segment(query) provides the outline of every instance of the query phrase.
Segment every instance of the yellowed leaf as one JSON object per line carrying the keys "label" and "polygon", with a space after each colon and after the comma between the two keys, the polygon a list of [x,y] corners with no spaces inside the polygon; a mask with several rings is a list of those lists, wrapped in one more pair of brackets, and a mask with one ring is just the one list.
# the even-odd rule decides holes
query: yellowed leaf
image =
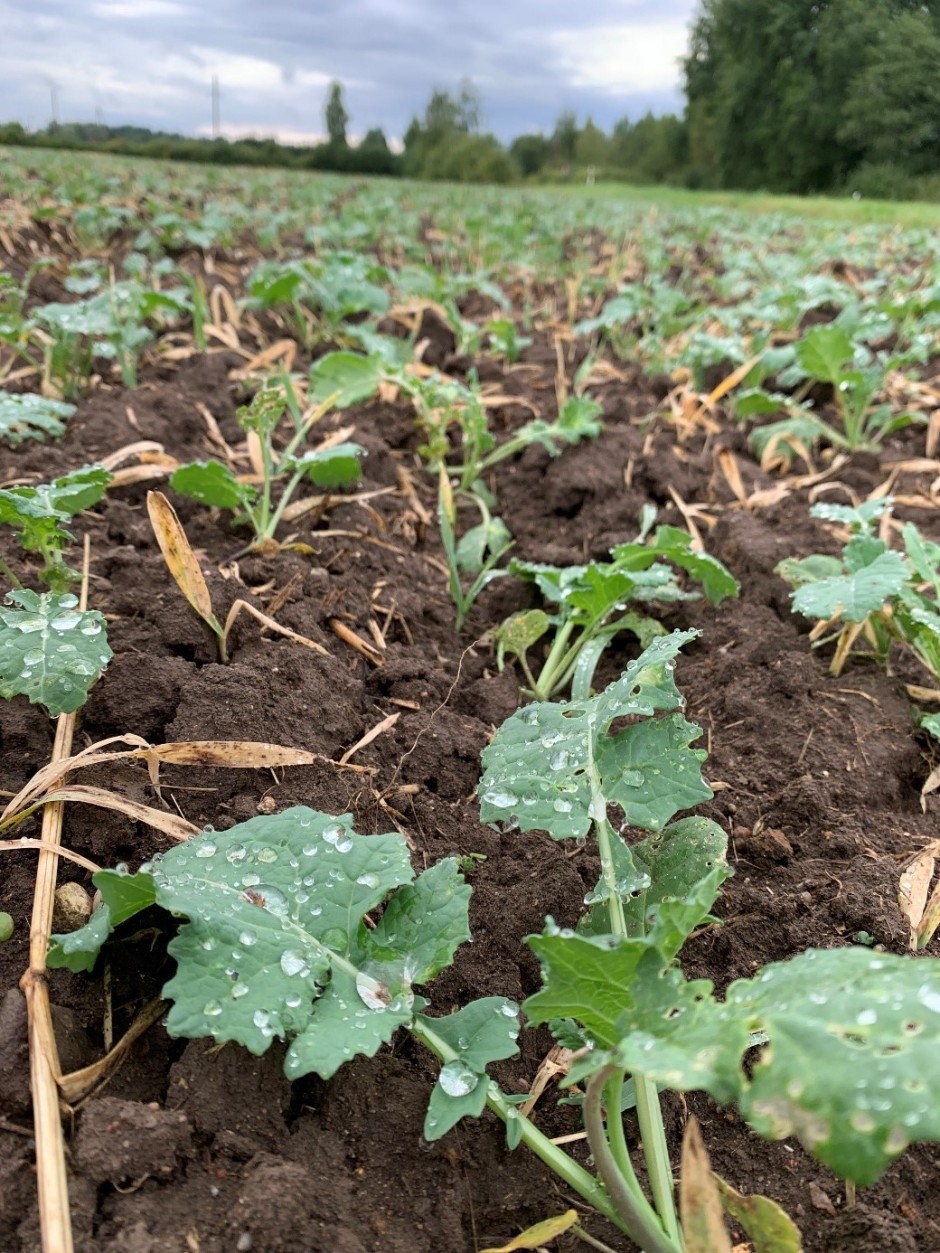
{"label": "yellowed leaf", "polygon": [[800,1232],[784,1210],[769,1198],[759,1195],[741,1195],[718,1175],[712,1175],[725,1210],[744,1230],[751,1240],[754,1253],[801,1253],[803,1246]]}
{"label": "yellowed leaf", "polygon": [[222,628],[214,614],[210,594],[204,577],[184,530],[172,505],[161,492],[152,491],[147,493],[147,508],[153,530],[168,569],[189,604],[218,637],[222,637]]}
{"label": "yellowed leaf", "polygon": [[131,756],[152,756],[164,763],[188,766],[200,765],[229,768],[268,768],[309,765],[321,760],[319,755],[309,751],[262,742],[242,741],[189,741],[163,744],[134,752]]}
{"label": "yellowed leaf", "polygon": [[535,1224],[504,1245],[481,1250],[480,1253],[513,1253],[517,1250],[534,1250],[569,1230],[579,1221],[577,1210],[571,1209],[562,1214]]}

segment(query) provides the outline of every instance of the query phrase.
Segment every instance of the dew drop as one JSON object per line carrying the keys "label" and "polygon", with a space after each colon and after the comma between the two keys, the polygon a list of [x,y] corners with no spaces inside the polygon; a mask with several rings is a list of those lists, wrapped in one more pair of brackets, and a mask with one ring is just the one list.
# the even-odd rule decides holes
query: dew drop
{"label": "dew drop", "polygon": [[204,1005],[203,1013],[207,1016],[213,1017],[219,1015],[224,1011],[222,1006],[217,1000],[211,1000]]}
{"label": "dew drop", "polygon": [[923,984],[918,992],[918,999],[923,1006],[932,1012],[936,1013],[940,1013],[940,989],[935,988],[928,984]]}
{"label": "dew drop", "polygon": [[497,809],[510,809],[518,803],[518,798],[513,794],[508,792],[497,790],[493,790],[484,792],[482,800]]}
{"label": "dew drop", "polygon": [[261,884],[255,890],[254,895],[260,899],[260,904],[270,912],[276,915],[286,915],[289,910],[289,903],[285,894],[275,887]]}
{"label": "dew drop", "polygon": [[73,629],[81,624],[81,614],[73,611],[69,611],[58,615],[50,621],[50,625],[53,630],[60,631],[67,631]]}
{"label": "dew drop", "polygon": [[293,950],[288,949],[283,952],[280,959],[280,966],[283,973],[288,976],[305,975],[310,974],[310,968],[303,955]]}
{"label": "dew drop", "polygon": [[270,847],[264,847],[257,854],[257,861],[268,864],[275,862],[278,858],[278,854],[276,850]]}
{"label": "dew drop", "polygon": [[440,1086],[449,1097],[463,1097],[472,1092],[478,1086],[479,1076],[458,1059],[447,1063],[441,1070],[438,1080]]}
{"label": "dew drop", "polygon": [[231,997],[234,999],[240,999],[249,993],[249,988],[247,984],[240,982],[236,982],[231,989]]}
{"label": "dew drop", "polygon": [[247,854],[246,849],[241,845],[234,845],[227,850],[225,856],[227,861],[233,864],[239,863],[244,860]]}
{"label": "dew drop", "polygon": [[377,1012],[383,1012],[389,1007],[390,997],[388,988],[382,983],[363,972],[358,972],[356,979],[356,987],[359,997],[368,1008]]}
{"label": "dew drop", "polygon": [[258,1029],[263,1029],[269,1026],[270,1020],[270,1014],[264,1010],[260,1009],[253,1012],[252,1019],[253,1023]]}
{"label": "dew drop", "polygon": [[205,842],[198,845],[195,850],[195,857],[202,859],[207,859],[213,857],[218,849],[213,842]]}
{"label": "dew drop", "polygon": [[378,887],[380,882],[379,875],[372,873],[365,873],[358,877],[356,881],[358,885],[373,889]]}
{"label": "dew drop", "polygon": [[875,1010],[871,1009],[865,1009],[858,1014],[856,1020],[857,1024],[868,1026],[873,1025],[877,1023],[877,1014]]}
{"label": "dew drop", "polygon": [[246,948],[254,946],[257,942],[257,936],[247,930],[240,933],[239,938],[239,943]]}
{"label": "dew drop", "polygon": [[566,814],[571,812],[573,807],[571,802],[563,798],[559,797],[554,801],[553,806],[554,811],[561,814]]}
{"label": "dew drop", "polygon": [[285,1003],[288,1008],[298,1008],[302,1003],[302,997],[296,994],[291,994],[285,997]]}

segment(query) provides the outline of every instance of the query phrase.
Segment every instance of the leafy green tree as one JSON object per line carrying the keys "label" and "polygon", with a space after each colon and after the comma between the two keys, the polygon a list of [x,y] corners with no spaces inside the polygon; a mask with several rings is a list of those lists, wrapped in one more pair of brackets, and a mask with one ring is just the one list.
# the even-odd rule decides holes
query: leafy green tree
{"label": "leafy green tree", "polygon": [[839,130],[840,138],[864,152],[866,162],[896,163],[912,174],[927,173],[940,165],[940,25],[925,9],[899,14],[878,30],[869,63],[856,74],[850,84]]}
{"label": "leafy green tree", "polygon": [[551,142],[544,136],[540,134],[525,134],[518,137],[511,143],[509,151],[512,158],[516,163],[523,175],[530,175],[537,174],[549,161],[551,154]]}
{"label": "leafy green tree", "polygon": [[936,72],[940,18],[939,0],[702,0],[692,32],[690,53],[684,64],[691,160],[707,180],[718,185],[811,193],[841,186],[851,171],[864,161],[884,161],[888,154],[909,172],[928,169],[936,161],[938,116]]}
{"label": "leafy green tree", "polygon": [[558,116],[552,137],[552,150],[557,159],[569,162],[573,162],[575,158],[575,152],[579,131],[576,114],[570,110],[565,110]]}
{"label": "leafy green tree", "polygon": [[574,158],[577,164],[583,166],[601,166],[606,162],[608,150],[608,142],[607,137],[601,129],[589,117],[577,136],[574,152]]}
{"label": "leafy green tree", "polygon": [[648,112],[634,124],[627,118],[620,119],[614,126],[608,148],[608,159],[611,165],[625,173],[633,182],[656,183],[667,181],[679,181],[685,173],[688,163],[688,134],[684,121],[674,115],[656,116]]}
{"label": "leafy green tree", "polygon": [[347,137],[346,133],[349,117],[344,101],[342,85],[338,82],[333,82],[330,87],[325,108],[325,121],[330,144],[339,147],[347,146]]}

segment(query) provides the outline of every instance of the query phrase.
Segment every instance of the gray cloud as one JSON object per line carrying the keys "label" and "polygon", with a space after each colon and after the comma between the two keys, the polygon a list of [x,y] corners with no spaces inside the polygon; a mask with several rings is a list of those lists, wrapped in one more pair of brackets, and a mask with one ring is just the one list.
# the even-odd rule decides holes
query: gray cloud
{"label": "gray cloud", "polygon": [[381,124],[389,135],[400,135],[436,85],[452,87],[465,75],[483,92],[486,125],[505,138],[524,130],[549,129],[563,107],[608,127],[622,115],[682,108],[678,57],[683,55],[696,0],[595,0],[586,16],[565,0],[519,0],[511,5],[493,0],[317,0],[276,0],[262,5],[241,0],[0,0],[0,120],[17,119],[34,128],[49,121],[54,87],[60,120],[92,120],[98,111],[109,124],[136,123],[187,133],[206,132],[210,118],[210,84],[213,74],[220,80],[223,124],[234,131],[309,136],[321,131],[325,87],[334,77],[344,83],[353,134]]}

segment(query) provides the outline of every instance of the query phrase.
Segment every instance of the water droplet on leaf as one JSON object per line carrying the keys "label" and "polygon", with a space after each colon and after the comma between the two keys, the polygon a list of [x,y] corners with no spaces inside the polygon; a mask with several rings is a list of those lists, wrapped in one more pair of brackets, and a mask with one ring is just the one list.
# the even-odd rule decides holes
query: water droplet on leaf
{"label": "water droplet on leaf", "polygon": [[438,1080],[439,1085],[447,1095],[456,1098],[466,1096],[477,1087],[480,1076],[459,1060],[448,1062],[441,1070]]}

